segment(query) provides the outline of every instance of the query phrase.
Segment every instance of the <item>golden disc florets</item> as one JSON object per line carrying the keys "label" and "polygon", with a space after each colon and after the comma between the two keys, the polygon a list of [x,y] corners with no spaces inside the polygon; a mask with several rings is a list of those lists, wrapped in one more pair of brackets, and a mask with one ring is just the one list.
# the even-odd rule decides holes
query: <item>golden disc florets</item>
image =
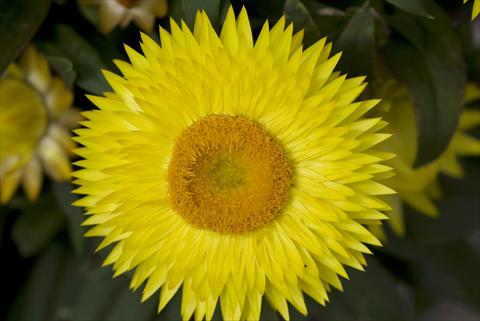
{"label": "golden disc florets", "polygon": [[241,116],[211,115],[198,121],[186,129],[176,141],[168,173],[168,186],[173,208],[189,223],[194,226],[228,234],[238,234],[248,232],[267,225],[277,214],[287,198],[291,180],[291,169],[280,145],[258,123]]}

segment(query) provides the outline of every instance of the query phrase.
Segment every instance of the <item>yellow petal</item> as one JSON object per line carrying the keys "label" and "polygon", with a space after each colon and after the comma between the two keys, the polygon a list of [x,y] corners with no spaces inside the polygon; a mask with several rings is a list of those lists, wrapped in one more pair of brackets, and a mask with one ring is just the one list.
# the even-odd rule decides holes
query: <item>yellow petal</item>
{"label": "yellow petal", "polygon": [[393,195],[391,196],[385,196],[384,198],[387,203],[391,206],[392,210],[387,212],[390,219],[388,222],[391,226],[393,231],[398,235],[403,236],[405,235],[405,225],[403,215],[403,206],[402,201],[399,195]]}
{"label": "yellow petal", "polygon": [[38,153],[47,174],[53,179],[59,182],[65,181],[70,179],[70,174],[72,169],[70,161],[66,154],[65,150],[52,138],[47,136],[43,138],[39,144],[38,149]]}
{"label": "yellow petal", "polygon": [[157,17],[164,17],[167,15],[168,11],[168,4],[166,0],[157,0],[153,1],[149,0],[140,0],[136,6],[137,7],[147,11],[151,13]]}
{"label": "yellow petal", "polygon": [[20,170],[18,170],[6,174],[6,175],[1,177],[0,184],[0,204],[5,204],[10,201],[20,182],[21,177],[22,173]]}
{"label": "yellow petal", "polygon": [[30,82],[35,89],[41,92],[45,92],[48,88],[51,80],[51,76],[50,69],[47,62],[37,51],[34,46],[29,46],[23,53],[21,57],[19,62],[25,74],[26,79]]}
{"label": "yellow petal", "polygon": [[476,18],[480,13],[480,2],[479,0],[475,0],[473,5],[472,16],[472,20]]}
{"label": "yellow petal", "polygon": [[63,127],[58,125],[59,124],[51,124],[48,130],[48,136],[52,137],[68,154],[69,155],[73,154],[73,150],[77,147],[76,146],[75,142],[71,139],[71,135],[69,131]]}
{"label": "yellow petal", "polygon": [[107,34],[111,32],[120,22],[123,18],[126,13],[126,8],[121,5],[115,1],[102,1],[100,8],[100,26],[99,28],[102,33]]}
{"label": "yellow petal", "polygon": [[238,46],[238,37],[235,18],[234,12],[232,6],[228,10],[227,15],[225,20],[220,34],[220,38],[225,48],[233,55],[237,54]]}
{"label": "yellow petal", "polygon": [[248,48],[252,48],[253,46],[253,40],[251,28],[247,12],[246,11],[245,7],[243,7],[238,17],[237,22],[237,28],[239,37],[243,36],[246,41],[246,44]]}
{"label": "yellow petal", "polygon": [[34,155],[24,168],[23,177],[23,185],[24,191],[27,197],[31,201],[35,201],[37,198],[41,189],[43,179],[43,175],[41,165],[39,159]]}
{"label": "yellow petal", "polygon": [[408,204],[416,209],[421,212],[429,216],[434,217],[438,216],[438,210],[436,206],[432,200],[424,193],[413,193],[409,192],[411,193],[406,193],[400,194]]}
{"label": "yellow petal", "polygon": [[147,32],[151,32],[153,28],[155,20],[155,16],[150,12],[145,10],[142,10],[135,8],[131,10],[132,19],[133,21],[142,31]]}
{"label": "yellow petal", "polygon": [[58,119],[71,105],[73,101],[73,92],[66,87],[62,79],[57,77],[53,77],[47,92],[45,96],[46,105],[48,109],[50,116],[54,119]]}
{"label": "yellow petal", "polygon": [[81,116],[80,111],[78,108],[73,107],[68,109],[65,113],[63,113],[58,122],[59,124],[65,128],[71,129],[79,126],[79,122],[85,119]]}

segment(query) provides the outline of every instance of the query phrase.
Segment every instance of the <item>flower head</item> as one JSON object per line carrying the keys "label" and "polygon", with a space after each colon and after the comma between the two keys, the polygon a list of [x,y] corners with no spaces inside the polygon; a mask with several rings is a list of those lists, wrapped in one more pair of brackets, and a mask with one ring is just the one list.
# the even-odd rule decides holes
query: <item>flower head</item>
{"label": "flower head", "polygon": [[1,139],[0,158],[0,183],[1,187],[0,202],[5,203],[9,201],[20,183],[23,182],[23,187],[27,197],[31,200],[35,200],[40,192],[43,178],[42,167],[51,178],[60,182],[70,179],[71,167],[69,157],[76,144],[70,139],[70,131],[81,118],[79,111],[72,107],[73,95],[71,90],[66,87],[62,79],[51,74],[47,61],[38,53],[34,47],[30,46],[24,52],[17,63],[11,64],[0,80],[0,85],[2,96],[0,108],[0,135]]}
{"label": "flower head", "polygon": [[86,195],[75,204],[86,208],[87,219],[83,224],[93,226],[86,235],[105,237],[99,248],[116,243],[104,264],[112,264],[116,275],[135,269],[130,287],[137,290],[144,282],[143,301],[160,290],[159,311],[182,286],[182,317],[210,320],[218,302],[225,320],[259,319],[263,296],[288,320],[288,301],[303,314],[307,313],[302,292],[324,305],[328,299],[327,292],[332,287],[342,289],[339,276],[347,277],[344,264],[362,270],[366,263],[363,254],[371,252],[364,244],[380,244],[365,226],[378,223],[387,216],[380,212],[390,208],[376,196],[394,192],[377,181],[390,175],[390,168],[380,163],[393,155],[374,149],[375,145],[389,136],[377,132],[387,124],[379,118],[364,118],[364,114],[377,104],[377,100],[353,102],[365,88],[364,77],[349,79],[333,70],[341,55],[329,57],[332,46],[324,38],[305,50],[302,45],[303,32],[292,35],[293,25],[285,26],[285,17],[281,18],[271,30],[267,22],[254,43],[246,9],[242,10],[236,20],[231,7],[218,37],[204,11],[197,13],[193,34],[183,21],[181,27],[171,20],[171,34],[160,28],[161,46],[142,33],[142,55],[127,47],[130,63],[116,61],[123,77],[105,71],[105,76],[114,90],[105,97],[89,97],[99,110],[85,112],[85,128],[76,130],[78,142],[84,146],[77,151],[84,159],[76,163],[83,168],[75,173],[79,187],[75,192]]}
{"label": "flower head", "polygon": [[[438,210],[435,202],[442,194],[437,180],[440,173],[459,178],[463,176],[463,171],[457,157],[480,155],[480,141],[466,133],[466,131],[480,124],[480,111],[469,109],[464,110],[461,115],[459,125],[445,151],[435,160],[426,165],[419,167],[414,166],[417,150],[417,133],[414,112],[413,102],[406,88],[400,85],[395,81],[388,81],[378,93],[383,99],[378,110],[382,111],[382,115],[390,124],[385,128],[393,134],[392,138],[381,145],[385,150],[395,153],[397,157],[388,161],[388,165],[394,168],[396,175],[385,181],[386,184],[396,190],[398,194],[385,197],[393,210],[387,213],[391,218],[389,222],[394,232],[400,235],[405,233],[402,204],[402,200],[423,214],[434,217],[438,215]],[[466,103],[480,98],[480,91],[475,85],[469,84],[466,91]]]}
{"label": "flower head", "polygon": [[167,15],[168,5],[167,0],[83,0],[79,0],[86,5],[95,5],[99,6],[100,25],[99,28],[102,33],[106,34],[111,32],[118,25],[122,28],[126,28],[132,21],[142,30],[145,32],[151,32],[155,23],[155,18],[165,17]]}

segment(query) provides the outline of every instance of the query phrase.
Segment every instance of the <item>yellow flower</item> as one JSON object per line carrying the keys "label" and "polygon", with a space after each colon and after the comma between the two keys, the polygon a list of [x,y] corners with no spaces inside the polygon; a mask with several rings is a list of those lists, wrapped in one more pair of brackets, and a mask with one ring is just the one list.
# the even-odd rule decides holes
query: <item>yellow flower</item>
{"label": "yellow flower", "polygon": [[88,5],[95,5],[99,6],[100,25],[99,28],[101,32],[105,34],[110,33],[118,24],[121,28],[125,28],[133,21],[142,31],[147,32],[152,31],[155,22],[155,18],[167,16],[168,4],[166,0],[80,0],[81,4]]}
{"label": "yellow flower", "polygon": [[[480,0],[474,0],[472,14],[471,20],[472,18],[472,20],[476,18],[480,13]],[[465,3],[469,0],[464,0],[464,4]]]}
{"label": "yellow flower", "polygon": [[[413,102],[406,88],[393,81],[389,81],[381,90],[378,95],[383,98],[379,110],[383,111],[382,115],[389,124],[386,129],[393,133],[393,137],[383,144],[384,149],[397,154],[396,158],[388,161],[388,165],[394,168],[396,175],[384,183],[396,190],[398,194],[385,197],[392,207],[392,211],[388,212],[390,218],[389,222],[394,232],[400,235],[405,233],[403,214],[402,201],[424,214],[433,217],[439,215],[434,200],[440,197],[441,191],[437,181],[440,172],[458,178],[464,175],[460,164],[457,159],[459,156],[480,155],[480,141],[466,133],[466,131],[480,124],[480,111],[467,109],[462,112],[458,128],[454,134],[448,146],[441,156],[432,162],[419,168],[413,167],[417,150],[417,132],[415,123]],[[471,84],[467,86],[466,97],[466,103],[480,98],[480,90]]]}
{"label": "yellow flower", "polygon": [[47,62],[43,57],[39,55],[34,47],[30,46],[24,52],[17,63],[10,65],[5,74],[0,80],[1,95],[0,114],[0,137],[1,141],[0,156],[0,183],[1,187],[0,200],[2,204],[10,200],[21,181],[26,195],[30,200],[35,200],[40,192],[43,178],[42,173],[42,166],[47,174],[56,181],[60,182],[70,179],[71,167],[69,157],[75,147],[75,142],[71,140],[70,129],[74,127],[81,118],[79,111],[71,107],[73,99],[73,92],[68,89],[60,78],[52,75]]}
{"label": "yellow flower", "polygon": [[376,132],[387,124],[379,118],[363,118],[364,114],[377,104],[377,100],[353,102],[366,86],[363,77],[349,79],[333,70],[341,54],[329,58],[332,45],[323,38],[306,50],[302,47],[303,32],[292,35],[293,25],[285,26],[285,16],[270,30],[267,22],[254,43],[247,13],[244,8],[236,20],[231,7],[218,37],[205,12],[197,12],[193,34],[183,22],[180,27],[171,19],[171,34],[160,28],[161,46],[142,33],[142,55],[127,47],[131,64],[121,61],[116,62],[123,76],[104,71],[105,75],[115,92],[102,97],[89,97],[99,110],[84,112],[86,128],[76,130],[76,140],[84,146],[77,153],[85,159],[75,163],[83,169],[73,173],[79,186],[75,193],[86,195],[74,205],[86,207],[86,225],[93,226],[86,235],[105,237],[99,248],[116,243],[104,264],[113,264],[115,276],[134,269],[131,289],[137,289],[145,282],[143,301],[160,290],[159,312],[182,285],[182,318],[211,319],[218,301],[225,320],[259,319],[263,295],[285,319],[289,318],[287,301],[303,314],[308,313],[303,298],[303,291],[323,305],[328,300],[327,293],[331,287],[342,288],[338,275],[348,278],[343,265],[362,270],[366,263],[363,254],[371,252],[363,243],[381,245],[365,226],[379,223],[386,217],[381,211],[389,209],[377,196],[394,192],[377,181],[390,175],[390,168],[380,163],[393,155],[372,148],[389,136]]}

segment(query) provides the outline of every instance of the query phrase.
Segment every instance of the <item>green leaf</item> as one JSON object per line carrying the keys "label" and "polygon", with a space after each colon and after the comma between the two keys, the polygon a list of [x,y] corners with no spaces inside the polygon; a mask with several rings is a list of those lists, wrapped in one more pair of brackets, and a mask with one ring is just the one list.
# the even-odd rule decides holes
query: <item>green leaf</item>
{"label": "green leaf", "polygon": [[81,226],[83,213],[82,209],[78,207],[71,205],[78,197],[72,193],[73,187],[71,184],[65,183],[60,184],[55,182],[52,187],[53,192],[56,199],[66,218],[68,230],[68,235],[70,240],[77,255],[83,254],[85,240],[83,236],[85,229]]}
{"label": "green leaf", "polygon": [[55,202],[51,193],[46,193],[37,202],[30,204],[22,210],[22,214],[14,223],[12,231],[12,237],[20,253],[24,257],[29,257],[38,253],[51,241],[61,228],[64,220],[61,210],[58,207],[54,206]]}
{"label": "green leaf", "polygon": [[65,83],[68,87],[72,87],[74,82],[76,78],[76,73],[73,67],[72,62],[65,58],[61,57],[57,57],[48,55],[44,55],[50,65],[56,73],[62,77]]}
{"label": "green leaf", "polygon": [[193,29],[195,17],[198,10],[205,10],[213,26],[217,26],[219,22],[219,17],[221,0],[181,0],[182,6],[183,11],[186,23]]}
{"label": "green leaf", "polygon": [[335,44],[336,51],[343,51],[339,65],[339,69],[347,73],[352,76],[358,76],[367,75],[372,76],[374,72],[375,48],[375,26],[368,0],[362,7],[357,10],[346,26],[339,38]]}
{"label": "green leaf", "polygon": [[94,47],[84,39],[73,29],[69,26],[65,25],[57,25],[52,28],[49,40],[38,41],[38,45],[44,53],[50,56],[68,60],[72,63],[77,76],[75,83],[80,87],[88,91],[99,95],[111,89],[101,73],[101,69],[105,67],[101,57]]}
{"label": "green leaf", "polygon": [[96,268],[98,269],[88,271],[84,276],[82,285],[72,308],[72,314],[75,320],[104,320],[104,314],[115,299],[115,296],[118,291],[116,280],[112,280],[112,271],[107,268]]}
{"label": "green leaf", "polygon": [[310,13],[303,3],[299,0],[287,0],[284,6],[284,10],[287,21],[294,23],[295,31],[304,30],[304,44],[311,44],[320,39],[321,33],[314,20]]}
{"label": "green leaf", "polygon": [[301,0],[302,3],[308,11],[320,32],[320,37],[328,36],[328,39],[333,40],[338,39],[345,26],[349,20],[350,17],[343,11],[337,8],[325,5],[315,0]]}
{"label": "green leaf", "polygon": [[101,263],[97,255],[90,255],[82,257],[75,256],[68,248],[59,242],[55,242],[37,261],[28,282],[24,297],[20,298],[16,303],[20,308],[20,316],[11,320],[108,320],[150,320],[156,313],[157,298],[141,304],[139,292],[133,293],[128,285],[130,276],[126,275],[113,279],[111,268],[100,268]]}
{"label": "green leaf", "polygon": [[452,27],[448,15],[431,0],[426,2],[428,11],[436,18],[432,20],[399,13],[387,17],[388,24],[405,38],[403,39],[391,39],[385,48],[385,53],[390,66],[397,77],[407,85],[412,95],[417,116],[418,142],[417,165],[423,165],[437,158],[444,150],[448,144],[458,123],[458,119],[462,108],[466,75],[460,44]]}
{"label": "green leaf", "polygon": [[423,0],[384,0],[399,8],[406,12],[416,15],[423,16],[428,18],[433,19],[433,15],[432,17],[426,10],[424,5]]}
{"label": "green leaf", "polygon": [[433,16],[428,13],[425,9],[425,5],[423,4],[423,0],[384,0],[386,1],[401,9],[406,12],[419,16],[422,16],[433,20]]}
{"label": "green leaf", "polygon": [[[85,277],[91,270],[92,260],[87,257],[77,258],[69,251],[63,255],[66,257],[61,267],[57,273],[57,278],[56,285],[54,289],[52,297],[50,301],[49,314],[46,319],[53,320],[76,320],[77,318],[73,314],[72,308],[78,298],[81,289],[85,284]],[[99,286],[103,286],[100,283]]]}
{"label": "green leaf", "polygon": [[21,315],[20,320],[36,321],[37,320],[46,320],[52,293],[54,293],[55,283],[61,265],[63,253],[62,246],[57,244],[52,244],[47,250],[36,262],[33,268],[27,283],[26,294],[22,304]]}
{"label": "green leaf", "polygon": [[99,13],[99,9],[97,6],[83,5],[79,4],[78,8],[80,12],[86,20],[88,20],[92,25],[97,26],[99,25],[100,18]]}
{"label": "green leaf", "polygon": [[42,22],[45,18],[49,9],[51,0],[2,0],[0,4],[0,75],[7,67],[18,55],[31,39],[40,26]]}

